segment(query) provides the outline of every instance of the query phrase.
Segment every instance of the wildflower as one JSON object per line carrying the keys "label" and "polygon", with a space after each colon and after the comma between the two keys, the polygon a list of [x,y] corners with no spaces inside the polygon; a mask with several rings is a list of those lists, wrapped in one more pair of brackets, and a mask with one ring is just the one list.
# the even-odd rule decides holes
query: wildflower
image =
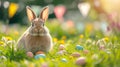
{"label": "wildflower", "polygon": [[88,39],[87,38],[86,43],[92,43],[92,40],[90,39]]}
{"label": "wildflower", "polygon": [[14,34],[17,35],[20,33],[18,31],[14,31]]}
{"label": "wildflower", "polygon": [[60,44],[65,44],[65,41],[64,40],[60,40]]}
{"label": "wildflower", "polygon": [[104,45],[100,45],[99,48],[100,50],[104,50],[105,48],[105,46]]}
{"label": "wildflower", "polygon": [[29,62],[28,67],[35,67],[34,63],[30,63]]}
{"label": "wildflower", "polygon": [[27,59],[26,61],[25,59],[24,64],[29,65],[29,61]]}
{"label": "wildflower", "polygon": [[84,36],[82,33],[79,37],[82,39]]}
{"label": "wildflower", "polygon": [[93,25],[91,24],[87,24],[86,26],[86,30],[89,32],[91,32],[93,29]]}
{"label": "wildflower", "polygon": [[14,39],[10,38],[12,37],[7,36],[4,38],[9,41]]}
{"label": "wildflower", "polygon": [[59,40],[57,38],[53,38],[53,42],[57,42]]}
{"label": "wildflower", "polygon": [[62,39],[65,40],[66,38],[66,36],[62,36]]}
{"label": "wildflower", "polygon": [[8,59],[4,56],[0,56],[0,60],[6,60]]}
{"label": "wildflower", "polygon": [[102,39],[105,41],[109,41],[109,39],[110,38],[106,37]]}
{"label": "wildflower", "polygon": [[92,59],[96,60],[100,57],[96,54],[93,54],[92,57]]}
{"label": "wildflower", "polygon": [[4,45],[4,42],[2,41],[0,41],[0,45]]}

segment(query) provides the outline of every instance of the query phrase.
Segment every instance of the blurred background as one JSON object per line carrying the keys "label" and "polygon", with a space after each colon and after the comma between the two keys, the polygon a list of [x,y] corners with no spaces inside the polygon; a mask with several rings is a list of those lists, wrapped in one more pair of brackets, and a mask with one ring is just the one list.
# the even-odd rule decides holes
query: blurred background
{"label": "blurred background", "polygon": [[[8,32],[9,28],[9,26],[13,27],[13,29],[18,29],[16,30],[15,31],[16,34],[19,29],[18,27],[24,26],[22,27],[23,29],[26,28],[30,24],[27,17],[26,12],[26,6],[30,6],[37,15],[39,15],[43,7],[48,6],[49,6],[50,11],[48,12],[50,13],[49,16],[48,20],[46,24],[50,29],[53,35],[55,35],[59,34],[58,38],[61,35],[72,34],[78,34],[82,33],[86,34],[89,33],[94,34],[94,31],[101,31],[103,34],[108,35],[112,33],[119,34],[120,28],[120,8],[120,0],[0,0],[0,28],[1,32],[6,33]],[[59,32],[60,30],[64,32],[66,32],[66,34],[60,34],[63,32]],[[60,29],[58,28],[59,26],[60,28]],[[85,31],[86,33],[83,32]],[[55,29],[56,28],[58,29]]]}

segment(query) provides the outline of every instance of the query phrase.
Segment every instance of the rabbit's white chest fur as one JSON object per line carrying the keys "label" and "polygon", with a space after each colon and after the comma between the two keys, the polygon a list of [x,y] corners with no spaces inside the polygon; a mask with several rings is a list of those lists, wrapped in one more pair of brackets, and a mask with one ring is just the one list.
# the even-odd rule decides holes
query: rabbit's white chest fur
{"label": "rabbit's white chest fur", "polygon": [[47,28],[45,28],[48,32],[45,34],[41,36],[35,36],[28,33],[30,32],[28,32],[30,28],[28,28],[26,32],[22,35],[18,41],[18,46],[16,47],[20,48],[24,48],[26,51],[30,51],[34,53],[38,51],[48,52],[48,51],[52,49],[53,44],[52,43],[52,39]]}
{"label": "rabbit's white chest fur", "polygon": [[49,35],[49,34],[45,36],[32,36],[28,34],[29,35],[26,35],[25,39],[25,43],[26,51],[30,51],[34,53],[38,51],[42,51],[47,52],[50,50],[52,45],[51,38]]}

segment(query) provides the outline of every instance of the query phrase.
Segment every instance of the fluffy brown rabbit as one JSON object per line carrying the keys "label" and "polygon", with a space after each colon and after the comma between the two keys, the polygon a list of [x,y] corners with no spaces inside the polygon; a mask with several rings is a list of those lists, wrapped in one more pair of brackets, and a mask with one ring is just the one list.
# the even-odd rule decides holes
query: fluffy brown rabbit
{"label": "fluffy brown rabbit", "polygon": [[47,7],[43,8],[43,9],[38,18],[37,18],[35,14],[30,7],[27,6],[26,9],[28,18],[31,23],[31,26],[25,31],[23,35],[19,38],[17,46],[18,49],[25,49],[27,53],[28,52],[31,52],[35,54],[38,50],[39,51],[47,52],[52,49],[52,39],[48,29],[46,26],[44,26],[46,20],[47,20],[49,13],[49,8]]}

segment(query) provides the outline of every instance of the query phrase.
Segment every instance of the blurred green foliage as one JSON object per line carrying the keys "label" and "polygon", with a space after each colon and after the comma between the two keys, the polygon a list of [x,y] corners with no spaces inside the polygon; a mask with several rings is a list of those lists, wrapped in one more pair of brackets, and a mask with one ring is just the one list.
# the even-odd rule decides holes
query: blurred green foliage
{"label": "blurred green foliage", "polygon": [[[21,50],[16,50],[16,42],[19,37],[27,28],[22,26],[17,26],[17,28],[12,27],[14,26],[9,27],[10,30],[8,34],[0,33],[0,39],[1,37],[0,44],[0,67],[17,67],[21,66],[28,67],[37,67],[35,66],[41,67],[44,63],[51,67],[67,67],[65,66],[74,67],[80,67],[78,66],[85,67],[111,67],[109,66],[115,67],[113,66],[119,67],[120,65],[120,54],[119,50],[120,44],[119,40],[120,40],[119,36],[117,36],[114,34],[113,34],[109,36],[104,35],[101,31],[95,31],[94,34],[91,34],[86,28],[85,31],[83,33],[79,33],[79,35],[77,30],[70,32],[72,30],[67,30],[67,31],[62,28],[60,24],[56,24],[56,22],[52,23],[48,21],[47,22],[45,25],[48,27],[53,38],[53,40],[54,46],[52,51],[50,52],[45,54],[46,56],[46,58],[37,60],[36,59],[27,57],[25,52]],[[73,57],[71,54],[75,52],[78,52],[80,55],[80,57],[85,57],[86,59],[86,64],[84,65],[77,65],[75,64],[78,57]],[[61,54],[57,53],[60,51],[59,48],[59,47],[61,44],[65,46],[65,53]],[[79,45],[83,47],[83,50],[76,50],[76,45]],[[103,46],[104,44],[104,47],[100,48],[101,44]],[[67,61],[62,61],[62,59],[64,59]],[[85,52],[86,49],[89,52]],[[17,31],[18,33],[15,32]]]}

